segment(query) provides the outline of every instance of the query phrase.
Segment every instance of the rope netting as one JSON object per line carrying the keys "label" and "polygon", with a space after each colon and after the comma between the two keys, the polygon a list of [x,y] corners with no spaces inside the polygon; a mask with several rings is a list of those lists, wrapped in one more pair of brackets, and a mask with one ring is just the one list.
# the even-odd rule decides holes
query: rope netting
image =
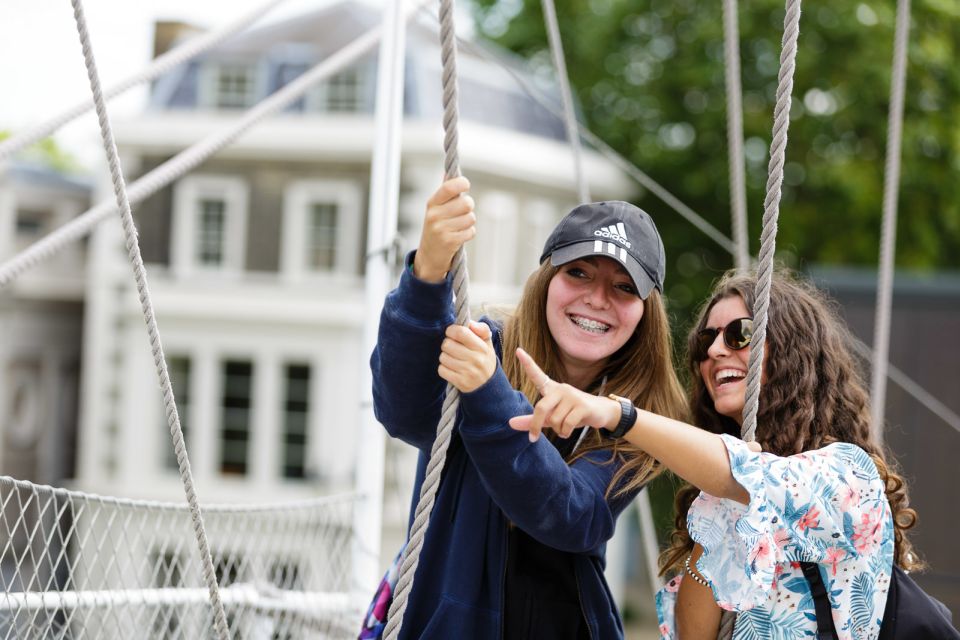
{"label": "rope netting", "polygon": [[[26,638],[83,639],[190,639],[214,637],[214,618],[196,549],[191,513],[187,505],[105,497],[0,477],[0,576],[3,592],[0,596],[0,639],[9,640]],[[349,567],[354,494],[273,505],[204,505],[204,520],[231,639],[290,638],[344,638],[354,633],[358,614],[349,606]]]}

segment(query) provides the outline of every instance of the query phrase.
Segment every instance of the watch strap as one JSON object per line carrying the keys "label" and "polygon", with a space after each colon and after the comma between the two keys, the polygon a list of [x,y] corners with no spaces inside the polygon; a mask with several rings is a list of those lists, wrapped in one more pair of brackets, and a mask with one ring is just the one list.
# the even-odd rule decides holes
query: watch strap
{"label": "watch strap", "polygon": [[621,414],[620,419],[617,425],[608,435],[613,438],[622,438],[635,424],[637,417],[637,411],[630,399],[621,397],[611,393],[608,397],[619,402],[621,409]]}

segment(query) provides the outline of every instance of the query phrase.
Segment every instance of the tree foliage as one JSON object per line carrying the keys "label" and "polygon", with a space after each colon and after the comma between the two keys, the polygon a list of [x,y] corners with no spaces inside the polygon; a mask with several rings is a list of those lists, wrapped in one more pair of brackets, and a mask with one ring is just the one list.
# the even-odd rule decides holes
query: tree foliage
{"label": "tree foliage", "polygon": [[[569,75],[586,124],[598,135],[725,233],[730,227],[722,18],[722,2],[701,0],[556,0]],[[797,267],[810,262],[875,268],[878,255],[896,2],[854,1],[838,3],[807,3],[802,16],[778,241],[778,259]],[[908,64],[897,248],[897,267],[928,269],[960,267],[960,71],[955,63],[960,39],[960,4],[953,0],[914,0]],[[739,17],[748,200],[752,254],[758,250],[784,15],[783,0],[756,0],[740,4]],[[651,195],[639,193],[636,202],[656,218],[668,250],[667,292],[675,317],[684,321],[718,272],[732,265],[731,256]],[[539,0],[475,0],[474,13],[481,34],[547,68],[550,60]]]}

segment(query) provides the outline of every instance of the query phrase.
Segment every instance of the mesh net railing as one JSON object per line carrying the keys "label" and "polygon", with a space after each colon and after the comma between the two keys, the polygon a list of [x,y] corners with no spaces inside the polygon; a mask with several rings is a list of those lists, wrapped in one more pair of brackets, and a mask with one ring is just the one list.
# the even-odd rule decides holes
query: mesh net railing
{"label": "mesh net railing", "polygon": [[[213,618],[208,593],[200,574],[190,514],[186,505],[103,497],[0,477],[0,577],[4,583],[0,601],[0,640],[161,639],[193,640],[213,637]],[[243,640],[289,640],[351,637],[356,630],[359,617],[351,608],[349,595],[351,520],[355,496],[345,495],[267,506],[205,505],[203,514],[232,639]]]}

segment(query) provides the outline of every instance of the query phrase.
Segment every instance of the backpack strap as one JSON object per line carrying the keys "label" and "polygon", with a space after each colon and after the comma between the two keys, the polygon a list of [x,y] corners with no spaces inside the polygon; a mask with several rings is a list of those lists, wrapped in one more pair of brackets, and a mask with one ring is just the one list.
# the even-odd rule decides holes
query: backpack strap
{"label": "backpack strap", "polygon": [[808,583],[815,606],[817,627],[817,640],[838,640],[831,612],[832,608],[828,596],[827,591],[820,572],[818,563],[800,562],[800,566]]}

